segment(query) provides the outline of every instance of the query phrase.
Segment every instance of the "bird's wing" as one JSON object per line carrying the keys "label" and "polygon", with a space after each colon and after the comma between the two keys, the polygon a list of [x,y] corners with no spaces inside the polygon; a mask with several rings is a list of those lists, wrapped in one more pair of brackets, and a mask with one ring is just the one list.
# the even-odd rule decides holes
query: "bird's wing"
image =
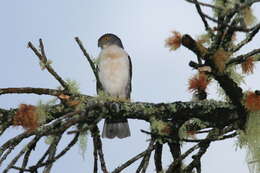
{"label": "bird's wing", "polygon": [[126,87],[126,93],[127,99],[130,99],[130,96],[132,88],[131,84],[132,76],[132,64],[130,56],[128,56],[129,64],[129,76],[128,83]]}
{"label": "bird's wing", "polygon": [[[103,90],[103,88],[99,78],[99,76],[98,74],[96,81],[97,79],[96,84],[96,91],[99,96],[101,90],[102,92]],[[97,63],[96,68],[96,72],[99,73],[99,63]],[[100,58],[99,56],[98,58]]]}

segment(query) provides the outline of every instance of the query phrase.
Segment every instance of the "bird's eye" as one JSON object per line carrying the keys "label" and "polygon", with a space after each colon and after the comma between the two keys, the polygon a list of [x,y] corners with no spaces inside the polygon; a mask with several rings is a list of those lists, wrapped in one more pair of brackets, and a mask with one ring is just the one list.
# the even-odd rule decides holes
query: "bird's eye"
{"label": "bird's eye", "polygon": [[108,36],[105,36],[102,40],[106,41],[110,39],[109,38]]}

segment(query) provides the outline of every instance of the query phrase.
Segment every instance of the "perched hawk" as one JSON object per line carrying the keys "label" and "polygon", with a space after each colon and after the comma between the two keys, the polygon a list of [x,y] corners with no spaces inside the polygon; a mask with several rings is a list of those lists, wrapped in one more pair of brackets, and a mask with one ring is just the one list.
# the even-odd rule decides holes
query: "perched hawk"
{"label": "perched hawk", "polygon": [[[130,98],[131,89],[132,67],[130,57],[124,49],[121,40],[116,35],[112,34],[105,34],[98,39],[98,45],[101,49],[98,59],[98,74],[102,89],[106,95],[116,98],[129,100]],[[113,137],[124,138],[130,136],[130,131],[127,119],[122,117],[120,120],[111,118],[110,119],[106,119],[104,125],[102,135],[103,138],[115,138]]]}

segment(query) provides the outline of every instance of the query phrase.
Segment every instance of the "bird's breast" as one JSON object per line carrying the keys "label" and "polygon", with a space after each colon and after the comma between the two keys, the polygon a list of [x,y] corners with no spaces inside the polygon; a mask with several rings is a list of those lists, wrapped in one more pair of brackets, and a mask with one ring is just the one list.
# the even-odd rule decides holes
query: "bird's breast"
{"label": "bird's breast", "polygon": [[125,89],[128,83],[129,77],[130,79],[129,66],[129,62],[128,55],[123,49],[119,48],[114,48],[116,49],[106,49],[101,51],[99,58],[99,75],[100,81],[105,91],[106,92],[110,95],[116,97],[125,97]]}

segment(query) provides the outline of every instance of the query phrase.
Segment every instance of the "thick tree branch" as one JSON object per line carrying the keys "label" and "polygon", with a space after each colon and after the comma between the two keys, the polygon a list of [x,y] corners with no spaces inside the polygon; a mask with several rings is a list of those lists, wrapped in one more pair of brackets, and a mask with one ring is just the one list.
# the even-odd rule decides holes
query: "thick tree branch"
{"label": "thick tree branch", "polygon": [[155,147],[154,159],[154,163],[156,168],[156,173],[160,173],[163,169],[162,164],[162,153],[163,145],[158,142],[156,142]]}

